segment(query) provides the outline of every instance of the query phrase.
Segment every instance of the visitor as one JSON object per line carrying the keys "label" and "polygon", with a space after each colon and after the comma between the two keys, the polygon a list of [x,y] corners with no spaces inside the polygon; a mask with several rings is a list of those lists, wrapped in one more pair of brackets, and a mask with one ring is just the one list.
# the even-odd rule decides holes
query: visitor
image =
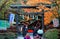
{"label": "visitor", "polygon": [[22,29],[23,36],[24,38],[27,33],[28,31],[28,24],[26,23],[24,23],[24,25]]}
{"label": "visitor", "polygon": [[24,38],[25,39],[31,39],[30,35],[29,34],[28,32]]}
{"label": "visitor", "polygon": [[38,30],[41,26],[41,24],[38,20],[34,28],[33,36],[35,36],[36,35]]}
{"label": "visitor", "polygon": [[41,37],[42,39],[43,31],[42,27],[40,27],[37,32],[40,37]]}
{"label": "visitor", "polygon": [[35,26],[33,31],[33,35],[34,37],[37,33],[38,27]]}
{"label": "visitor", "polygon": [[39,35],[37,33],[35,37],[34,35],[34,39],[41,39]]}

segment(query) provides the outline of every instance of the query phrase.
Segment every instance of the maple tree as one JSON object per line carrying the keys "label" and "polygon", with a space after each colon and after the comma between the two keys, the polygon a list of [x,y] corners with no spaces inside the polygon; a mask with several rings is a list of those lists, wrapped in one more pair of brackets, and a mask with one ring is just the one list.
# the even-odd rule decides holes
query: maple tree
{"label": "maple tree", "polygon": [[[29,13],[30,12],[41,12],[43,8],[45,10],[43,11],[50,10],[46,12],[44,12],[44,25],[46,25],[50,23],[53,19],[58,17],[58,6],[52,7],[51,9],[46,7],[47,6],[41,5],[43,4],[50,4],[50,6],[53,2],[52,1],[54,0],[27,0],[26,5],[33,6],[39,5],[37,6],[39,6],[38,9],[24,9],[24,11]],[[23,2],[22,4],[24,4]],[[55,0],[55,1],[56,1],[57,0]],[[59,2],[58,1],[58,3],[59,3]]]}

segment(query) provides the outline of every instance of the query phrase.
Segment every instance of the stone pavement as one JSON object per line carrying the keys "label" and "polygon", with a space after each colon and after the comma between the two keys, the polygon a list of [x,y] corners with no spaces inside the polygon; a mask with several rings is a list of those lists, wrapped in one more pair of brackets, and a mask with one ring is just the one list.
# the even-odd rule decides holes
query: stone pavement
{"label": "stone pavement", "polygon": [[[18,36],[17,39],[24,39],[24,37],[22,36]],[[32,39],[33,39],[33,33],[29,33],[31,38]]]}

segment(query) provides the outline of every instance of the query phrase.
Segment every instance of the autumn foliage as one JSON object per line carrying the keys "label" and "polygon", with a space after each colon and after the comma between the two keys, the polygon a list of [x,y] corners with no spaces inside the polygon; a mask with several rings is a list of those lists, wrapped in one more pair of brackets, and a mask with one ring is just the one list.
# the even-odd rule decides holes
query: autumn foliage
{"label": "autumn foliage", "polygon": [[[56,7],[50,8],[45,7],[44,5],[40,5],[40,6],[37,4],[41,3],[46,4],[51,4],[53,3],[49,0],[28,0],[26,3],[26,5],[35,6],[37,5],[40,7],[36,7],[39,9],[24,9],[24,11],[29,13],[30,12],[41,12],[43,8],[44,10],[45,11],[46,11],[48,12],[46,12],[44,12],[44,24],[46,25],[50,23],[54,18],[58,17],[57,8]],[[50,10],[48,11],[47,10]]]}
{"label": "autumn foliage", "polygon": [[28,0],[27,3],[27,5],[37,5],[39,3],[46,3],[50,4],[52,3],[48,0]]}

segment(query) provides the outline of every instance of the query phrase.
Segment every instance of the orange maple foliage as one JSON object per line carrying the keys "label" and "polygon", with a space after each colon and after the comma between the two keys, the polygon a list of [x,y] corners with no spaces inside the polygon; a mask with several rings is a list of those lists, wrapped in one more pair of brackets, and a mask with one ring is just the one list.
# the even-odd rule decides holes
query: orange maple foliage
{"label": "orange maple foliage", "polygon": [[44,15],[44,24],[46,25],[50,23],[54,18],[58,17],[58,13],[53,11],[47,11],[49,12],[45,12]]}
{"label": "orange maple foliage", "polygon": [[35,5],[39,3],[46,3],[50,4],[52,3],[48,0],[27,0],[29,1],[25,4],[30,5]]}
{"label": "orange maple foliage", "polygon": [[[53,18],[58,17],[57,9],[55,7],[52,12],[52,10],[48,8],[43,5],[41,5],[38,7],[38,11],[37,9],[24,9],[25,12],[41,12],[43,8],[45,10],[43,11],[50,10],[50,11],[44,13],[44,25],[46,25],[50,23],[53,19]],[[48,0],[28,0],[26,4],[27,5],[35,6],[36,5],[39,3],[42,3],[51,4],[52,2]]]}
{"label": "orange maple foliage", "polygon": [[53,12],[48,11],[50,12],[45,12],[44,15],[44,24],[46,25],[50,23],[51,22],[51,18],[53,14],[51,13]]}

